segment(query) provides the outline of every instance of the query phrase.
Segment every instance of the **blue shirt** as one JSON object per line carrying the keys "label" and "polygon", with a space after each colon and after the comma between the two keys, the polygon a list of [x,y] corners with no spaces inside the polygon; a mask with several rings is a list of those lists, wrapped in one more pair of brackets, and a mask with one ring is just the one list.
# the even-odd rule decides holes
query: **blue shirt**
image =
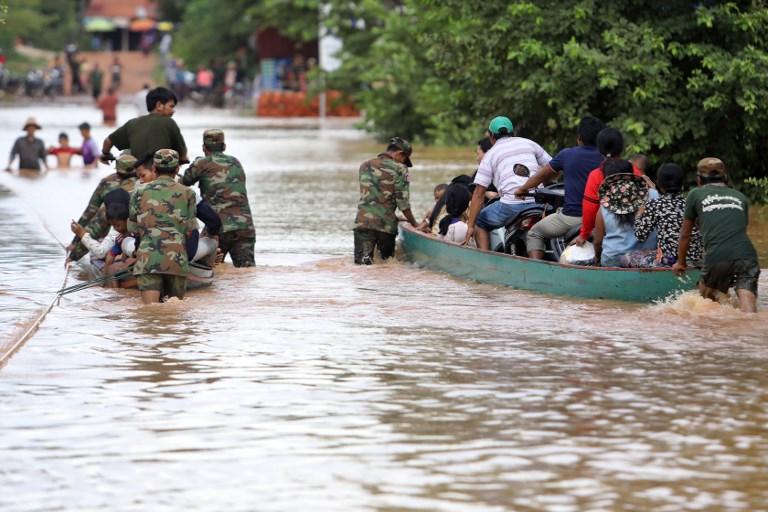
{"label": "blue shirt", "polygon": [[562,150],[548,163],[556,172],[563,172],[565,189],[565,198],[562,213],[567,216],[582,217],[582,201],[587,180],[589,173],[600,165],[604,158],[594,146],[576,146]]}

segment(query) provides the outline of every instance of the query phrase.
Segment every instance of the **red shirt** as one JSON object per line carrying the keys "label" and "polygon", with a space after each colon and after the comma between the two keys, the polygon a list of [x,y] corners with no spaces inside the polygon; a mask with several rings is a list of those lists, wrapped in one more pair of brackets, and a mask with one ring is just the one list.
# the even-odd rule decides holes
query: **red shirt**
{"label": "red shirt", "polygon": [[[602,166],[591,171],[587,179],[582,204],[582,224],[579,236],[586,241],[594,229],[596,216],[600,206],[599,189],[605,179]],[[643,172],[633,165],[633,173],[638,176],[643,176]]]}
{"label": "red shirt", "polygon": [[98,103],[98,107],[102,110],[103,116],[105,120],[116,120],[116,108],[118,103],[118,99],[117,95],[105,95],[100,99]]}
{"label": "red shirt", "polygon": [[52,155],[66,154],[70,154],[74,155],[79,153],[78,149],[74,147],[57,147],[49,149],[48,153]]}

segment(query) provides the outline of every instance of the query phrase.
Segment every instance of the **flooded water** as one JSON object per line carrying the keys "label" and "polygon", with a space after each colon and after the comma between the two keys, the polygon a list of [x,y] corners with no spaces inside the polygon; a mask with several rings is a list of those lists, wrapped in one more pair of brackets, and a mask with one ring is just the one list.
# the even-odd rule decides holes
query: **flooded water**
{"label": "flooded water", "polygon": [[[664,305],[638,305],[553,298],[463,281],[396,262],[362,269],[351,264],[351,228],[357,196],[356,169],[377,147],[352,129],[275,128],[259,121],[216,114],[194,114],[180,109],[177,119],[191,148],[196,149],[204,127],[225,127],[230,150],[244,162],[257,226],[257,268],[218,267],[215,285],[164,305],[141,307],[136,292],[98,289],[67,296],[45,317],[40,329],[0,371],[0,511],[121,510],[379,510],[383,511],[768,510],[768,354],[766,280],[762,279],[761,314],[750,316],[690,295]],[[45,308],[64,279],[62,242],[69,238],[67,221],[80,213],[97,181],[108,172],[55,171],[36,181],[3,175],[0,182],[0,335],[9,340]],[[83,120],[98,121],[95,112],[77,106],[40,110],[4,109],[0,115],[0,147],[8,148],[27,115],[36,114],[48,144],[65,128],[77,144],[74,126]],[[426,210],[434,183],[472,168],[471,151],[425,152],[416,147],[413,186],[415,211]],[[100,141],[109,130],[97,126],[95,136]]]}

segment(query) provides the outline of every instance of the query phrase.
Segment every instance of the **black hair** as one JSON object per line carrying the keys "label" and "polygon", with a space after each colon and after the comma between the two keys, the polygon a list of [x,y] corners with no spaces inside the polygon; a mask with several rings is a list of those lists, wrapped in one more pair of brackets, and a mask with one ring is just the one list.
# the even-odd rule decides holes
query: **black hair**
{"label": "black hair", "polygon": [[447,189],[445,194],[446,202],[446,209],[447,215],[439,222],[439,234],[446,235],[453,219],[461,216],[469,206],[472,194],[467,186],[461,183],[453,183]]}
{"label": "black hair", "polygon": [[497,133],[493,133],[492,136],[497,140],[508,137],[512,137],[514,134],[509,132],[507,127],[501,127]]}
{"label": "black hair", "polygon": [[104,196],[104,203],[107,208],[114,203],[120,203],[128,205],[130,200],[130,194],[122,188],[117,188]]}
{"label": "black hair", "polygon": [[596,142],[598,150],[603,156],[616,158],[620,156],[624,149],[624,142],[623,137],[620,131],[614,128],[606,127],[599,132],[597,136]]}
{"label": "black hair", "polygon": [[632,164],[628,161],[623,159],[613,159],[613,158],[606,161],[603,168],[604,178],[607,178],[612,175],[617,174],[633,174],[633,168]]}
{"label": "black hair", "polygon": [[122,202],[113,202],[108,205],[106,209],[106,216],[107,220],[111,221],[120,220],[127,220],[129,213],[129,209],[127,204]]}
{"label": "black hair", "polygon": [[155,170],[158,175],[162,174],[163,175],[171,175],[175,173],[177,168],[175,167],[161,167],[155,166]]}
{"label": "black hair", "polygon": [[580,121],[577,129],[577,133],[583,145],[588,146],[595,146],[597,141],[598,134],[605,128],[605,124],[599,119],[593,116],[585,116]]}
{"label": "black hair", "polygon": [[726,177],[719,173],[714,171],[709,174],[696,173],[701,180],[703,184],[712,183],[722,183],[726,182]]}
{"label": "black hair", "polygon": [[205,148],[212,152],[220,152],[224,151],[225,145],[225,143],[214,143],[212,144],[204,143]]}
{"label": "black hair", "polygon": [[481,139],[480,139],[477,144],[483,152],[484,153],[488,152],[493,146],[493,144],[490,139],[489,137],[485,137]]}
{"label": "black hair", "polygon": [[660,191],[665,194],[670,194],[682,192],[684,181],[684,171],[681,166],[674,163],[664,163],[659,168],[657,172],[657,185]]}
{"label": "black hair", "polygon": [[69,138],[67,133],[65,132],[61,132],[58,136],[59,139],[64,138],[68,140]]}
{"label": "black hair", "polygon": [[147,92],[146,101],[147,111],[152,112],[158,102],[165,103],[172,100],[176,104],[179,102],[175,94],[171,90],[164,87],[158,87]]}

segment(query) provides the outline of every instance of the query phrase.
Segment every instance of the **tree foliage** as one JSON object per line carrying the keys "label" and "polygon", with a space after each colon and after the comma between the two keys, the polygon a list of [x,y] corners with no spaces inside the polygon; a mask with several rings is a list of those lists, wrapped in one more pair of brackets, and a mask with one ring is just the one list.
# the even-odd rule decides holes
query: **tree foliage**
{"label": "tree foliage", "polygon": [[64,47],[68,42],[76,40],[79,28],[77,18],[78,0],[61,0],[53,2],[42,0],[2,0],[1,4],[6,6],[5,12],[6,22],[0,26],[0,47],[7,51],[13,49],[16,38],[20,37],[27,43],[39,48],[54,51],[63,51]]}

